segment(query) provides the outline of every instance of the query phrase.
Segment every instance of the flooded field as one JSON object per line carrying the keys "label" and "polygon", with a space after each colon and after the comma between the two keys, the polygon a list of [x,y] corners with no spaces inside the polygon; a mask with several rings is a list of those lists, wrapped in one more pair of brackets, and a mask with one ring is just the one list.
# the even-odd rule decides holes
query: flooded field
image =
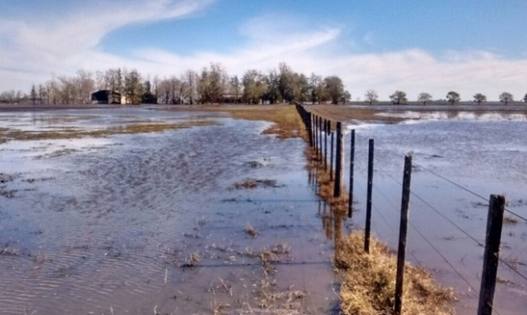
{"label": "flooded field", "polygon": [[[508,202],[507,208],[527,218],[527,139],[522,136],[527,131],[526,116],[520,113],[476,113],[463,111],[456,113],[403,111],[378,113],[379,120],[391,117],[403,120],[395,124],[356,122],[348,128],[355,128],[357,133],[356,182],[358,203],[353,221],[353,228],[361,228],[364,224],[368,138],[374,138],[376,147],[372,222],[375,234],[395,249],[397,244],[403,161],[404,153],[413,152],[414,162],[408,243],[409,260],[431,271],[442,284],[454,287],[459,301],[456,306],[458,314],[474,314],[476,310],[482,266],[483,248],[478,244],[484,244],[489,194],[505,194]],[[524,314],[527,306],[527,280],[520,275],[527,275],[527,223],[513,214],[506,212],[503,230],[501,256],[504,262],[500,262],[495,303],[495,308],[499,314]],[[349,144],[349,134],[345,143]]]}
{"label": "flooded field", "polygon": [[331,313],[338,303],[332,269],[332,245],[325,235],[318,212],[319,202],[309,187],[303,152],[304,142],[300,139],[281,140],[272,135],[260,134],[270,124],[265,122],[236,120],[214,113],[164,111],[158,108],[121,108],[5,113],[0,113],[0,129],[32,133],[73,128],[86,131],[114,129],[138,124],[178,124],[199,121],[209,123],[162,130],[98,135],[94,134],[66,137],[10,140],[0,145],[1,192],[0,223],[0,314],[237,314],[242,313],[307,314]]}
{"label": "flooded field", "polygon": [[[458,314],[474,314],[481,274],[484,237],[489,193],[505,193],[510,210],[527,217],[527,158],[526,117],[521,113],[489,113],[485,116],[466,111],[453,115],[438,111],[378,111],[372,120],[348,119],[349,127],[357,130],[355,212],[351,220],[333,215],[312,189],[313,174],[306,169],[305,142],[299,138],[287,138],[263,133],[271,124],[265,121],[233,119],[228,113],[168,110],[160,107],[0,112],[0,245],[0,314],[338,314],[338,280],[333,270],[334,240],[364,225],[367,142],[371,136],[376,141],[373,213],[373,232],[394,249],[398,231],[403,155],[413,151],[415,167],[412,182],[408,259],[430,271],[444,285],[456,288]],[[495,305],[500,314],[523,314],[527,304],[527,283],[516,273],[527,274],[527,223],[507,213],[502,240],[502,257],[517,273],[501,263]],[[349,132],[345,138],[346,150],[344,174],[348,175]],[[483,199],[466,191],[481,193]]]}

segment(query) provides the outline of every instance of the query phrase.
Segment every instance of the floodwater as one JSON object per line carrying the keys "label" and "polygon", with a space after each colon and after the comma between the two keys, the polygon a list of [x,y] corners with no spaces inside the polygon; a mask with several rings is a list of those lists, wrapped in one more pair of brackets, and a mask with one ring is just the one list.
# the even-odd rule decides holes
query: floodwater
{"label": "floodwater", "polygon": [[[318,211],[321,205],[309,185],[303,150],[306,144],[300,139],[281,140],[261,133],[269,123],[234,120],[215,113],[176,112],[154,107],[123,108],[0,113],[0,128],[35,131],[79,128],[90,130],[139,122],[177,122],[200,119],[211,120],[215,124],[148,134],[121,134],[108,137],[54,140],[9,141],[0,145],[0,314],[246,314],[261,313],[284,314],[329,314],[336,310],[338,302],[332,265],[332,244],[324,231],[323,218]],[[248,190],[234,185],[248,179],[262,180],[263,185]]]}
{"label": "floodwater", "polygon": [[[0,112],[0,127],[32,132],[71,129],[94,130],[126,124],[207,120],[213,124],[156,133],[122,134],[107,137],[53,140],[9,141],[0,145],[0,314],[330,314],[338,312],[337,286],[332,264],[333,247],[332,240],[345,232],[362,227],[364,221],[367,143],[371,136],[376,142],[372,221],[374,234],[394,249],[397,241],[403,155],[412,151],[414,162],[407,259],[429,270],[443,285],[453,287],[459,300],[456,305],[459,314],[475,314],[484,251],[478,244],[484,241],[489,193],[504,193],[509,203],[507,208],[527,217],[527,137],[526,119],[522,114],[417,112],[388,111],[382,114],[407,119],[399,124],[352,124],[357,133],[355,192],[355,211],[352,220],[341,222],[313,192],[304,154],[305,143],[299,139],[282,140],[261,133],[269,123],[234,120],[216,113],[166,111],[161,107],[142,107],[28,112]],[[517,274],[527,275],[527,223],[507,212],[503,233],[501,257],[516,273],[500,262],[495,308],[500,314],[523,314],[527,304],[527,282]],[[480,194],[480,198],[456,186],[452,182]],[[350,170],[346,155],[345,175]],[[350,133],[345,137],[347,154]]]}
{"label": "floodwater", "polygon": [[[407,257],[412,263],[425,267],[445,286],[453,287],[459,300],[456,306],[458,314],[475,314],[481,278],[483,249],[479,244],[484,244],[489,194],[505,194],[508,203],[507,208],[522,216],[527,218],[527,137],[527,117],[517,113],[481,113],[461,112],[457,113],[401,111],[380,113],[380,115],[404,118],[403,122],[396,124],[352,124],[347,127],[356,129],[357,140],[355,190],[356,202],[352,228],[364,227],[368,139],[375,138],[375,163],[372,224],[376,235],[395,249],[397,245],[404,155],[410,151],[413,155],[412,193],[411,198]],[[504,262],[500,262],[494,308],[498,314],[524,314],[527,305],[527,253],[527,222],[506,211],[502,235],[501,257]],[[349,133],[345,139],[349,144]]]}

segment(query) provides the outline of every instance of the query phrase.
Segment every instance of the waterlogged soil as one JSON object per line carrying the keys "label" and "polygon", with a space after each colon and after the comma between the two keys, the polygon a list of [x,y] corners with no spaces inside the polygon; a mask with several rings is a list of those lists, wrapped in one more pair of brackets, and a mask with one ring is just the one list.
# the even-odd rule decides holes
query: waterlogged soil
{"label": "waterlogged soil", "polygon": [[298,138],[284,139],[262,134],[271,124],[267,122],[230,119],[228,115],[209,112],[169,111],[154,107],[4,112],[0,114],[0,129],[34,133],[70,129],[83,133],[140,124],[173,125],[189,127],[98,135],[92,134],[68,138],[11,138],[0,146],[0,314],[11,314],[329,314],[337,310],[338,300],[332,264],[333,233],[342,233],[342,220],[329,224],[330,212],[314,194],[309,184],[304,155],[305,142]]}
{"label": "waterlogged soil", "polygon": [[[525,172],[527,165],[527,138],[520,136],[527,132],[527,117],[519,111],[492,111],[476,112],[466,108],[454,114],[440,109],[430,110],[389,110],[371,113],[370,119],[349,119],[344,141],[347,155],[349,151],[349,129],[356,129],[355,186],[355,209],[353,219],[353,228],[358,229],[364,226],[367,169],[368,139],[375,138],[372,228],[375,235],[393,249],[397,248],[401,191],[404,157],[406,153],[413,153],[412,194],[410,198],[410,223],[408,235],[407,259],[414,264],[426,268],[442,285],[454,288],[457,299],[456,308],[458,314],[476,314],[482,267],[483,248],[479,244],[484,244],[489,194],[504,194],[508,202],[507,208],[527,218],[527,176]],[[518,274],[527,275],[527,222],[506,211],[503,229],[500,255],[504,263],[500,261],[494,308],[501,314],[524,314],[527,307],[527,281]],[[349,163],[346,154],[345,175],[349,173]],[[471,194],[468,189],[479,195]]]}

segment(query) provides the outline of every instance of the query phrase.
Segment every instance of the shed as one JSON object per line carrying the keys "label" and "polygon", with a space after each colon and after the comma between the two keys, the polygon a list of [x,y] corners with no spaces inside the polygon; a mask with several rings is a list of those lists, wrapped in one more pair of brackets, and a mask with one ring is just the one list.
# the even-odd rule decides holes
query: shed
{"label": "shed", "polygon": [[121,94],[117,92],[109,90],[99,90],[91,94],[91,99],[92,103],[97,104],[121,104]]}

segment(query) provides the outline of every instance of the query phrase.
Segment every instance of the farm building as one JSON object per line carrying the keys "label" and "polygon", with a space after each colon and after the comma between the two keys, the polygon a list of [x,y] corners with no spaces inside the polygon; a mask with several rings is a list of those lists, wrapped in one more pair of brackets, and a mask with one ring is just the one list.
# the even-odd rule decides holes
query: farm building
{"label": "farm building", "polygon": [[92,103],[99,104],[121,104],[121,94],[117,92],[109,90],[100,90],[91,94],[91,99]]}

